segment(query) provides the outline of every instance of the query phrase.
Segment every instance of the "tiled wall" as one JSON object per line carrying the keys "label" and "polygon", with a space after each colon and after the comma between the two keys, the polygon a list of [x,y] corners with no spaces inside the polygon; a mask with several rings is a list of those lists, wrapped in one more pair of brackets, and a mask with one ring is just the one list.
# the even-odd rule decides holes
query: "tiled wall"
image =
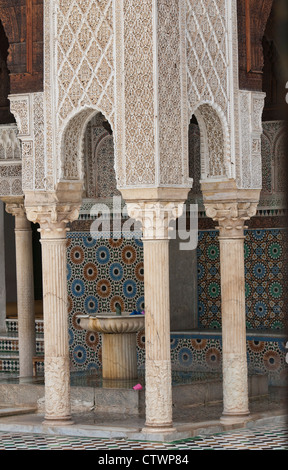
{"label": "tiled wall", "polygon": [[[141,240],[93,240],[88,232],[70,232],[67,241],[67,269],[68,281],[70,346],[72,370],[101,369],[101,335],[80,329],[76,317],[78,313],[85,314],[114,310],[115,303],[120,302],[123,311],[130,312],[144,307],[144,292],[143,249]],[[285,320],[283,311],[284,291],[283,267],[284,229],[262,229],[260,230],[247,230],[245,246],[246,294],[246,309],[248,334],[247,341],[248,366],[251,371],[269,373],[270,383],[280,384],[284,381],[285,360],[284,345],[286,336],[279,334],[283,331]],[[198,265],[198,332],[172,333],[171,338],[171,357],[174,370],[221,372],[221,321],[219,247],[216,230],[204,230],[199,232],[199,239],[197,251]],[[140,332],[137,336],[138,367],[144,369],[145,359],[145,332]],[[269,328],[270,334],[265,333]]]}
{"label": "tiled wall", "polygon": [[139,310],[144,308],[144,288],[143,255],[142,242],[138,240],[96,240],[90,237],[89,232],[76,232],[69,234],[67,241],[67,263],[70,334],[70,346],[72,357],[72,365],[76,368],[89,368],[95,363],[99,366],[102,358],[97,357],[100,346],[100,339],[98,334],[84,332],[77,323],[77,314],[95,314],[99,312],[115,311],[115,303],[120,302],[122,311],[131,313],[135,309]]}
{"label": "tiled wall", "polygon": [[[261,329],[282,330],[287,326],[284,311],[284,293],[285,287],[284,272],[286,268],[284,256],[285,234],[285,229],[261,229],[257,230],[247,230],[244,248],[245,265],[246,311],[247,329]],[[219,243],[217,239],[217,231],[199,231],[198,254],[198,298],[199,328],[221,328],[221,313],[220,262]]]}

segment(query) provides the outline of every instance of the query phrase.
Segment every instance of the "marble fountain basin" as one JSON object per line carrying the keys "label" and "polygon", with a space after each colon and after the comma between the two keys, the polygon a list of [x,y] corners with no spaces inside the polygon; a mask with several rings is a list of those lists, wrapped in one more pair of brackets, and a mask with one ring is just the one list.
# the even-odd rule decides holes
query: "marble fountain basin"
{"label": "marble fountain basin", "polygon": [[78,315],[79,323],[80,327],[86,330],[106,334],[125,334],[136,333],[144,328],[145,322],[145,315],[135,315],[123,314],[118,316],[108,313],[95,316],[83,315]]}
{"label": "marble fountain basin", "polygon": [[131,315],[124,313],[121,315],[113,315],[113,313],[108,313],[95,316],[83,315],[77,315],[79,322],[79,326],[84,330],[100,333],[102,338],[102,378],[108,380],[128,380],[137,379],[137,356],[136,333],[144,329],[145,325],[145,315]]}

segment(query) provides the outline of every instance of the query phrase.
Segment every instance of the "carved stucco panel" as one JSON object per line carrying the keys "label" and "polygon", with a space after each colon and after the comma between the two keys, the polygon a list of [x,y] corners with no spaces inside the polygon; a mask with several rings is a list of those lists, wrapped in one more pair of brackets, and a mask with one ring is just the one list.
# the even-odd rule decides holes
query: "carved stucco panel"
{"label": "carved stucco panel", "polygon": [[257,189],[262,187],[262,163],[261,146],[262,124],[262,114],[264,103],[265,94],[258,92],[252,92],[244,90],[240,90],[239,95],[239,117],[240,139],[240,150],[238,159],[236,161],[237,187],[249,189],[247,188]]}
{"label": "carved stucco panel", "polygon": [[59,0],[56,6],[56,30],[55,47],[57,56],[55,65],[57,80],[56,100],[57,106],[57,126],[63,130],[68,119],[85,106],[97,109],[103,113],[113,126],[114,119],[114,76],[113,49],[114,45],[113,22],[113,0],[106,0],[100,2],[96,0],[84,1],[75,0],[69,3]]}
{"label": "carved stucco panel", "polygon": [[188,172],[188,164],[187,160],[188,150],[188,136],[186,78],[185,55],[186,51],[182,44],[185,39],[185,3],[180,0],[158,0],[158,7],[157,15],[158,53],[157,59],[158,69],[158,97],[159,135],[159,152],[160,166],[159,170],[160,174],[159,183],[165,185],[172,185],[187,184]]}
{"label": "carved stucco panel", "polygon": [[125,129],[125,185],[132,185],[155,184],[155,141],[154,118],[154,95],[153,80],[154,76],[153,63],[153,5],[151,0],[143,0],[140,7],[136,9],[134,0],[123,0],[123,36],[122,40],[123,64],[125,72],[124,99],[125,107],[124,111]]}
{"label": "carved stucco panel", "polygon": [[23,191],[28,190],[46,190],[46,169],[45,152],[44,123],[44,96],[42,92],[37,93],[30,93],[26,95],[9,95],[11,112],[14,114],[17,124],[18,132],[18,137],[21,142],[22,160],[22,185]]}
{"label": "carved stucco panel", "polygon": [[0,165],[0,196],[20,196],[23,194],[22,187],[22,165],[18,163],[14,164],[10,163],[12,164],[6,165]]}
{"label": "carved stucco panel", "polygon": [[[210,106],[211,119],[215,119],[215,125],[220,140],[212,142],[215,137],[211,138],[207,129],[201,131],[201,139],[202,149],[206,147],[205,151],[201,152],[202,179],[219,178],[235,178],[235,159],[238,152],[239,140],[238,122],[236,118],[238,111],[238,73],[237,16],[235,0],[200,0],[196,2],[192,0],[186,0],[186,31],[188,104],[190,117],[197,112],[197,120],[199,115],[202,122],[202,127],[209,127],[209,121],[205,122],[205,116],[201,116],[200,108],[204,105]],[[211,145],[221,150],[220,155],[214,151],[209,152]]]}
{"label": "carved stucco panel", "polygon": [[18,133],[17,126],[13,124],[8,125],[1,125],[0,128],[0,196],[19,196],[23,194],[22,187],[22,173],[21,150],[21,144],[18,138]]}
{"label": "carved stucco panel", "polygon": [[200,0],[196,2],[192,0],[186,0],[187,47],[188,97],[191,113],[195,110],[200,103],[207,102],[216,102],[227,115],[228,107],[228,85],[227,80],[228,58],[227,42],[226,1],[224,0],[217,1],[213,0]]}

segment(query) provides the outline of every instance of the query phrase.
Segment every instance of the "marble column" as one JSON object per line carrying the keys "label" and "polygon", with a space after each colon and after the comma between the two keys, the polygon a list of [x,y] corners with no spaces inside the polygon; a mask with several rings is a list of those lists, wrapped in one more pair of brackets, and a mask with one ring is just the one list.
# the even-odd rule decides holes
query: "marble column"
{"label": "marble column", "polygon": [[145,368],[145,386],[146,420],[143,432],[168,432],[173,430],[172,402],[172,387],[170,341],[170,304],[169,281],[169,222],[181,215],[183,205],[158,201],[136,204],[133,208],[133,204],[127,204],[128,212],[132,218],[141,221],[143,229],[144,269],[145,320],[145,353],[146,357]]}
{"label": "marble column", "polygon": [[35,356],[36,350],[35,316],[34,297],[33,255],[32,246],[32,234],[31,223],[27,219],[23,201],[16,203],[6,203],[6,211],[15,217],[15,237],[16,259],[17,300],[18,326],[19,362],[19,373],[20,377],[31,377],[33,374],[33,356]]}
{"label": "marble column", "polygon": [[78,210],[67,206],[61,207],[54,206],[44,207],[39,207],[27,211],[29,219],[40,224],[39,231],[41,235],[42,257],[43,295],[44,329],[45,383],[45,424],[58,425],[71,424],[70,383],[70,372],[68,330],[68,312],[67,279],[66,241],[67,223],[78,217]]}
{"label": "marble column", "polygon": [[246,342],[245,288],[244,257],[244,238],[245,221],[256,214],[257,203],[226,202],[215,204],[205,204],[206,214],[218,222],[220,250],[221,296],[222,326],[222,349],[223,371],[223,413],[220,421],[229,423],[240,422],[249,415],[248,388],[248,376]]}

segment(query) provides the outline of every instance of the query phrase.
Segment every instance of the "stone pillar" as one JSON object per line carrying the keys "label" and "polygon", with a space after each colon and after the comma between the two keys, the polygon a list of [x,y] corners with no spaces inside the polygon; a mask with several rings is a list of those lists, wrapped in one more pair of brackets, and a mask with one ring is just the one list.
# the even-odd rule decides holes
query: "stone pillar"
{"label": "stone pillar", "polygon": [[205,204],[206,214],[219,223],[220,262],[221,280],[222,337],[223,375],[223,413],[221,421],[226,422],[240,422],[249,415],[248,392],[248,378],[246,344],[245,286],[244,261],[244,238],[245,221],[256,214],[257,203],[226,202]]}
{"label": "stone pillar", "polygon": [[145,352],[146,356],[145,369],[146,380],[145,384],[146,418],[144,432],[168,432],[173,430],[172,402],[172,388],[170,342],[170,310],[169,275],[169,245],[168,226],[170,221],[181,215],[182,204],[157,201],[135,204],[127,204],[128,212],[131,217],[142,222],[143,230],[144,260],[144,284],[145,306]]}
{"label": "stone pillar", "polygon": [[18,327],[19,361],[19,373],[20,377],[28,377],[33,375],[33,364],[32,360],[36,352],[35,314],[34,305],[34,285],[33,266],[32,235],[31,224],[27,219],[24,207],[23,201],[15,203],[6,203],[6,211],[15,217],[15,236],[16,258],[17,299]]}
{"label": "stone pillar", "polygon": [[29,219],[40,224],[42,255],[43,295],[44,328],[45,380],[45,424],[60,425],[71,424],[70,381],[69,347],[68,338],[68,312],[67,279],[66,242],[67,223],[78,217],[78,210],[67,205],[63,206],[36,207],[38,209],[27,209]]}

